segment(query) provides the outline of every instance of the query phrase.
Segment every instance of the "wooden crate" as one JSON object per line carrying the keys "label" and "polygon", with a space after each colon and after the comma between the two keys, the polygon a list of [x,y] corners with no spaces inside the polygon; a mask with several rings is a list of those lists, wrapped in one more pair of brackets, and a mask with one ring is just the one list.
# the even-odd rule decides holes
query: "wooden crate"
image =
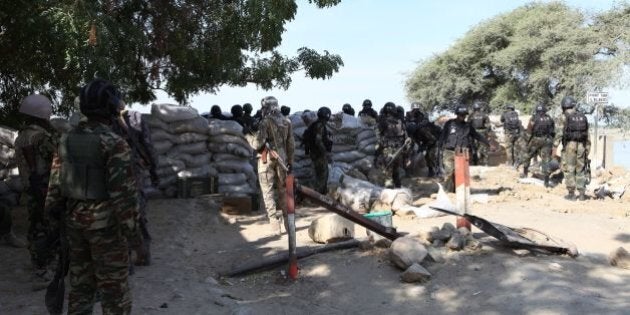
{"label": "wooden crate", "polygon": [[202,195],[208,194],[215,193],[217,189],[217,181],[216,177],[191,177],[187,178],[179,178],[177,184],[178,188],[177,191],[177,198],[193,198]]}
{"label": "wooden crate", "polygon": [[250,214],[252,210],[252,196],[224,196],[222,201],[221,212],[232,215],[239,215]]}

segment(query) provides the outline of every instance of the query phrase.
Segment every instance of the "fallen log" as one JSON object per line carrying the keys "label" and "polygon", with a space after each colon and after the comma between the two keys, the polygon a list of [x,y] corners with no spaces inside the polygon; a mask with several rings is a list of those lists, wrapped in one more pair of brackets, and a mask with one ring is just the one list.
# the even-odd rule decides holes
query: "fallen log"
{"label": "fallen log", "polygon": [[[258,260],[247,263],[232,269],[232,270],[220,273],[221,276],[229,277],[233,277],[270,269],[286,263],[289,257],[287,252],[283,252]],[[353,239],[351,240],[329,244],[322,246],[310,246],[297,248],[297,258],[300,259],[320,253],[336,250],[348,249],[351,248],[358,247],[360,241]]]}

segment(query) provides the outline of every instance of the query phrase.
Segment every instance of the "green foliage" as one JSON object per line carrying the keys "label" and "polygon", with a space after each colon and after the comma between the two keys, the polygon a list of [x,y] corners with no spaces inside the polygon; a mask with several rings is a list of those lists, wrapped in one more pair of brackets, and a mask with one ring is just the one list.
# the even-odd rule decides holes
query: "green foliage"
{"label": "green foliage", "polygon": [[[215,92],[221,85],[240,86],[252,83],[266,89],[276,87],[287,88],[291,82],[290,74],[304,69],[307,78],[328,79],[344,64],[339,56],[328,52],[320,53],[305,47],[298,50],[296,56],[281,55],[276,49],[281,43],[286,23],[295,17],[297,6],[295,0],[183,0],[179,1],[163,0],[95,1],[73,0],[22,0],[0,2],[0,109],[0,119],[12,116],[23,97],[34,91],[42,92],[52,98],[56,105],[55,112],[63,114],[73,111],[73,100],[82,85],[96,76],[110,79],[124,91],[128,102],[148,103],[155,99],[155,90],[163,90],[180,102],[185,102],[192,95],[202,92]],[[341,0],[308,0],[320,9],[338,4]],[[95,31],[95,43],[90,41],[91,30]]]}
{"label": "green foliage", "polygon": [[628,53],[630,21],[630,4],[624,3],[608,11],[589,18],[583,13],[560,2],[541,3],[537,2],[520,7],[509,13],[497,16],[476,26],[447,50],[420,63],[415,71],[407,78],[406,87],[408,99],[422,103],[426,110],[441,109],[452,109],[458,104],[470,104],[476,101],[486,101],[494,111],[509,103],[529,113],[538,102],[548,105],[557,104],[564,95],[570,94],[580,98],[589,90],[605,87],[611,84],[624,85],[621,75],[623,66],[629,64]]}

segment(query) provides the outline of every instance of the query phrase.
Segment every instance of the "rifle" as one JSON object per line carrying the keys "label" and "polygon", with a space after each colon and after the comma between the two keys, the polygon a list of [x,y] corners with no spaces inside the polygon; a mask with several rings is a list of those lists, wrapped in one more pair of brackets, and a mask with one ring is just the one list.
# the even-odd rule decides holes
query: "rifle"
{"label": "rifle", "polygon": [[65,290],[65,278],[69,270],[69,245],[67,241],[65,229],[64,216],[65,211],[63,210],[52,211],[59,214],[59,226],[56,237],[56,240],[59,244],[59,259],[53,280],[50,283],[47,288],[45,296],[45,304],[49,313],[55,315],[63,313],[63,309]]}
{"label": "rifle", "polygon": [[262,162],[265,164],[268,162],[268,154],[271,154],[272,157],[277,160],[281,167],[288,173],[290,173],[289,165],[285,163],[285,162],[279,155],[276,150],[271,149],[268,142],[265,142],[265,144],[262,150],[261,155]]}
{"label": "rifle", "polygon": [[385,168],[389,168],[394,161],[406,150],[412,142],[410,138],[407,138],[404,143],[394,154],[385,165]]}

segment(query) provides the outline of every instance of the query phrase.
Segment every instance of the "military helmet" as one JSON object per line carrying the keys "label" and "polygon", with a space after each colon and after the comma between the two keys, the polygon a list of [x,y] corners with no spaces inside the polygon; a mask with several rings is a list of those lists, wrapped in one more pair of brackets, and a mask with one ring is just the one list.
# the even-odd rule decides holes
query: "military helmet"
{"label": "military helmet", "polygon": [[281,115],[288,116],[290,114],[291,108],[287,106],[283,105],[282,107],[281,105],[280,112],[283,114]]}
{"label": "military helmet", "polygon": [[576,104],[576,103],[575,99],[571,96],[565,96],[561,101],[561,105],[562,109],[574,108]]}
{"label": "military helmet", "polygon": [[23,99],[20,105],[19,112],[30,116],[46,120],[49,120],[52,113],[52,104],[50,100],[45,96],[38,94],[31,94]]}
{"label": "military helmet", "polygon": [[327,121],[328,120],[330,119],[331,115],[331,110],[327,107],[322,107],[317,111],[317,115],[318,119]]}
{"label": "military helmet", "polygon": [[362,107],[365,107],[363,108],[367,107],[371,108],[372,107],[372,103],[371,100],[367,99],[365,99],[362,104]]}
{"label": "military helmet", "polygon": [[354,110],[350,104],[348,103],[347,103],[342,106],[342,112],[343,112],[349,115],[354,115]]}
{"label": "military helmet", "polygon": [[243,108],[241,105],[237,104],[232,106],[231,111],[232,116],[235,118],[243,116]]}
{"label": "military helmet", "polygon": [[222,113],[222,111],[219,105],[213,105],[210,111],[211,115],[216,116],[221,115]]}
{"label": "military helmet", "polygon": [[253,108],[251,104],[250,103],[246,103],[242,105],[244,113],[249,114],[253,111]]}
{"label": "military helmet", "polygon": [[120,94],[114,86],[110,82],[103,79],[96,78],[81,89],[80,96],[80,109],[81,113],[87,116],[93,115],[106,117],[117,114],[119,105],[121,99]]}
{"label": "military helmet", "polygon": [[514,110],[515,108],[516,107],[512,104],[506,104],[506,108],[510,110]]}
{"label": "military helmet", "polygon": [[386,114],[390,114],[395,115],[397,110],[396,109],[396,105],[392,102],[386,102],[383,108],[383,113]]}
{"label": "military helmet", "polygon": [[455,114],[458,115],[469,115],[468,110],[465,106],[461,105],[455,109]]}
{"label": "military helmet", "polygon": [[261,100],[261,104],[262,108],[270,111],[271,110],[277,110],[278,108],[278,101],[275,97],[271,96],[267,96]]}
{"label": "military helmet", "polygon": [[475,102],[473,105],[473,109],[476,110],[480,110],[482,108],[482,104],[479,102]]}
{"label": "military helmet", "polygon": [[546,111],[546,109],[544,105],[539,103],[536,107],[535,110],[538,113],[545,113]]}

